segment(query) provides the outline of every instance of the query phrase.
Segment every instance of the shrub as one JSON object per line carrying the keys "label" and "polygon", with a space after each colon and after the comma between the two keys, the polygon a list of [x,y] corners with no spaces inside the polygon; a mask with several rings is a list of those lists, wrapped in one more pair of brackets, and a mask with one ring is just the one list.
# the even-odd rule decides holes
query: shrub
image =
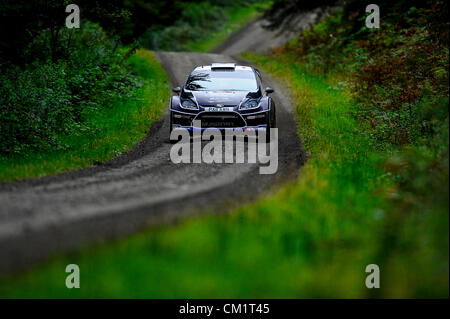
{"label": "shrub", "polygon": [[417,8],[403,2],[390,11],[387,6],[383,13],[383,27],[377,30],[370,30],[366,28],[362,17],[352,10],[362,3],[354,1],[345,6],[343,11],[328,17],[304,32],[294,40],[273,51],[273,55],[288,54],[298,61],[306,65],[311,71],[322,74],[346,72],[352,80],[352,90],[353,96],[360,106],[357,117],[371,127],[373,140],[379,147],[384,148],[389,145],[402,145],[412,143],[423,143],[435,133],[434,126],[439,124],[448,114],[448,21],[442,18],[447,13],[446,4],[426,1],[417,1]]}
{"label": "shrub", "polygon": [[55,63],[50,60],[48,42],[49,32],[42,32],[28,47],[26,55],[35,56],[35,61],[23,67],[10,67],[0,77],[0,154],[25,154],[30,151],[49,150],[66,147],[60,138],[77,130],[96,130],[85,125],[90,113],[106,107],[113,101],[130,95],[134,87],[138,85],[137,80],[123,64],[124,54],[123,50],[115,50],[113,41],[107,39],[98,25],[85,22],[85,27],[72,33],[68,30],[63,31],[62,41],[67,41],[65,56]]}
{"label": "shrub", "polygon": [[0,132],[0,152],[5,153],[21,153],[29,148],[38,149],[46,149],[56,146],[56,134],[68,133],[74,120],[74,110],[64,68],[60,65],[44,64],[46,65],[35,65],[31,68],[24,70],[14,69],[0,76],[0,103],[1,107],[0,118],[1,125]]}

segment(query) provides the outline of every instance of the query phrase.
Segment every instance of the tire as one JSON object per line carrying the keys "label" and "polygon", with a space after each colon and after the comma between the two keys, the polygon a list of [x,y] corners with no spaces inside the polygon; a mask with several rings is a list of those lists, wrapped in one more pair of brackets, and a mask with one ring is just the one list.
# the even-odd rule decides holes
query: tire
{"label": "tire", "polygon": [[169,127],[169,142],[172,144],[174,144],[178,142],[178,140],[174,140],[170,139],[170,136],[173,130],[172,121],[172,114],[170,111],[169,118],[170,116]]}
{"label": "tire", "polygon": [[266,133],[266,142],[269,143],[270,143],[270,136],[271,136],[270,132],[270,128],[276,128],[276,110],[277,109],[273,108],[273,119],[270,119],[271,116],[269,114],[269,123],[267,125],[268,129],[268,133]]}
{"label": "tire", "polygon": [[276,113],[276,109],[274,109],[274,114],[272,124],[272,128],[276,128],[277,126]]}
{"label": "tire", "polygon": [[271,119],[271,115],[269,112],[269,114],[266,125],[267,129],[266,127],[266,143],[270,143],[271,134],[269,133],[271,132],[270,128],[272,127],[273,123]]}

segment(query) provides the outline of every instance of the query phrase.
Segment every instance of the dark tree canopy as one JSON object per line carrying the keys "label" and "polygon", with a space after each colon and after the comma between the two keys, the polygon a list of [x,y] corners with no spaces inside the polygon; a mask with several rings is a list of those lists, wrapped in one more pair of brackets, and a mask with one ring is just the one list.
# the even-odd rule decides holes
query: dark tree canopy
{"label": "dark tree canopy", "polygon": [[[0,4],[0,61],[7,61],[17,64],[26,63],[23,53],[29,42],[44,31],[50,32],[55,55],[58,55],[58,41],[61,31],[65,26],[65,19],[68,14],[64,9],[72,1],[44,0],[2,0]],[[118,37],[124,44],[131,43],[141,35],[149,26],[170,24],[172,20],[181,10],[180,3],[183,1],[139,0],[111,0],[107,1],[95,0],[80,0],[75,3],[80,7],[81,23],[87,20],[99,23],[106,33],[114,37]]]}

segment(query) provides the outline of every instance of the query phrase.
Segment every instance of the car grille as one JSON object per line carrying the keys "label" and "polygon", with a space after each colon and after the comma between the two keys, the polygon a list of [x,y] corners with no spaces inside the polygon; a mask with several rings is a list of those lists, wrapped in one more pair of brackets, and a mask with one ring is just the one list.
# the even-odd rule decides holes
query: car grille
{"label": "car grille", "polygon": [[200,105],[203,107],[216,107],[220,108],[225,107],[231,107],[233,108],[237,105],[223,105],[219,107],[218,105],[217,107],[217,103],[215,104],[208,105],[204,104],[206,105]]}
{"label": "car grille", "polygon": [[235,113],[229,112],[222,112],[218,113],[212,112],[205,112],[201,114],[195,119],[201,121],[201,128],[224,128],[243,127],[245,126],[245,122],[242,117]]}

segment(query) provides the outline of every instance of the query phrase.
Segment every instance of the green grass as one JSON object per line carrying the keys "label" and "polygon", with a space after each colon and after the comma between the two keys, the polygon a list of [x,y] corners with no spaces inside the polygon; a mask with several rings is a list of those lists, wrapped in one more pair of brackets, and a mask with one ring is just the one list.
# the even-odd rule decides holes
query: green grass
{"label": "green grass", "polygon": [[135,71],[142,81],[142,87],[137,89],[136,97],[121,101],[111,101],[111,107],[103,108],[101,112],[92,115],[90,126],[100,128],[94,133],[87,134],[83,132],[67,137],[66,144],[70,145],[70,150],[30,154],[26,157],[2,157],[0,161],[0,181],[9,181],[26,178],[53,174],[89,166],[96,162],[101,162],[112,158],[130,149],[145,136],[153,122],[161,117],[169,97],[168,78],[166,74],[152,52],[144,50],[140,50],[128,59],[128,63],[131,63]]}
{"label": "green grass", "polygon": [[[187,42],[186,47],[188,51],[199,52],[209,52],[219,45],[222,42],[228,38],[231,34],[240,29],[247,24],[253,21],[261,15],[262,10],[267,8],[271,5],[271,1],[267,1],[260,3],[250,4],[246,6],[232,7],[225,8],[225,13],[230,19],[217,31],[213,32],[205,39]],[[209,32],[209,30],[205,30],[205,32]]]}
{"label": "green grass", "polygon": [[[379,152],[372,145],[366,132],[353,118],[352,113],[356,107],[345,89],[337,89],[335,83],[343,79],[335,77],[324,78],[304,72],[303,66],[288,59],[275,60],[254,55],[244,56],[282,81],[290,90],[298,118],[299,130],[310,158],[307,164],[301,169],[298,180],[288,183],[272,196],[242,207],[231,214],[219,216],[206,216],[182,222],[176,225],[154,228],[120,241],[92,247],[70,255],[58,256],[35,269],[0,279],[0,297],[142,297],[159,298],[274,297],[278,298],[351,297],[448,297],[448,207],[435,207],[431,213],[413,211],[400,215],[396,214],[396,205],[389,199],[395,196],[395,184],[380,165],[389,154]],[[372,263],[379,264],[381,273],[381,289],[371,291],[365,287],[365,266]],[[65,266],[70,263],[79,264],[81,271],[81,289],[65,289]]]}

